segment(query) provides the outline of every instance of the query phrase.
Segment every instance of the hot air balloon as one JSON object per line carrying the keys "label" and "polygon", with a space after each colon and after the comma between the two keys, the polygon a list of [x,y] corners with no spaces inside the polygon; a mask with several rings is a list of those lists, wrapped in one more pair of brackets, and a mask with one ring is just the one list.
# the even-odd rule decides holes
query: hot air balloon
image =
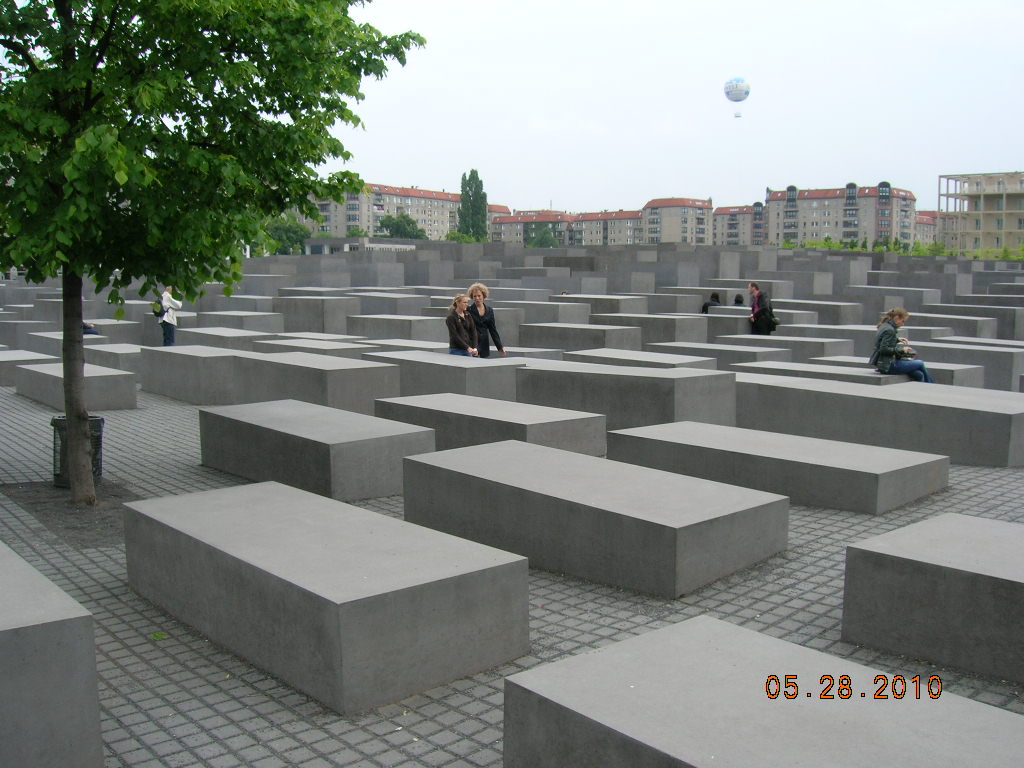
{"label": "hot air balloon", "polygon": [[[742,102],[749,96],[751,88],[749,84],[742,78],[732,78],[725,83],[724,88],[724,92],[727,98],[733,102]],[[734,117],[741,118],[741,112],[736,112]]]}

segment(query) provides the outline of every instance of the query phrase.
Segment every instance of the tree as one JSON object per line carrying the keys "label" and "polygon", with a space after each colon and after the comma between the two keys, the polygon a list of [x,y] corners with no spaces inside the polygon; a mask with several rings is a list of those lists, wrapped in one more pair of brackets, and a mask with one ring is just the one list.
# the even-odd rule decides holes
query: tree
{"label": "tree", "polygon": [[559,244],[552,232],[550,225],[545,223],[534,227],[531,234],[527,237],[526,246],[530,248],[549,248],[558,247]]}
{"label": "tree", "polygon": [[446,242],[447,241],[462,243],[472,243],[476,242],[476,239],[469,235],[455,230],[448,232],[445,237]]}
{"label": "tree", "polygon": [[364,76],[383,77],[391,60],[404,63],[407,49],[424,41],[413,32],[389,36],[350,18],[345,0],[75,0],[4,1],[0,3],[0,193],[0,269],[19,265],[33,283],[60,275],[63,289],[63,361],[72,501],[77,504],[95,503],[84,392],[84,363],[81,332],[83,280],[89,280],[116,305],[133,284],[142,296],[155,295],[160,284],[174,285],[187,300],[194,301],[208,282],[222,282],[228,291],[241,275],[241,243],[270,243],[263,227],[266,218],[293,208],[312,219],[318,214],[309,197],[337,199],[364,186],[354,171],[341,171],[321,180],[314,169],[333,157],[351,157],[328,129],[339,123],[360,124],[351,104],[361,98],[360,83]]}
{"label": "tree", "polygon": [[284,255],[303,252],[304,241],[311,236],[311,231],[297,219],[293,213],[289,212],[271,219],[266,226],[266,231],[270,238],[278,244],[276,253]]}
{"label": "tree", "polygon": [[471,169],[468,175],[464,173],[461,178],[461,195],[460,202],[458,232],[469,236],[475,241],[485,242],[488,238],[487,203],[487,197],[476,169]]}
{"label": "tree", "polygon": [[347,229],[346,233],[346,237],[359,238],[364,238],[369,237],[369,233],[368,233],[359,226],[352,226]]}
{"label": "tree", "polygon": [[415,221],[407,214],[402,213],[398,216],[385,215],[380,222],[381,227],[388,231],[388,237],[393,238],[426,240],[427,236],[425,231],[417,225]]}

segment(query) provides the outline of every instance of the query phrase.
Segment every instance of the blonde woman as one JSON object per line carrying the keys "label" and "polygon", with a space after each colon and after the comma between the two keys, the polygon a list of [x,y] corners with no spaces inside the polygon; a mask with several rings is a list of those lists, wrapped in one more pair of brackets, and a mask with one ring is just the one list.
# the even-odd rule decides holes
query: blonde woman
{"label": "blonde woman", "polygon": [[453,355],[459,355],[477,357],[479,353],[477,347],[478,343],[477,332],[475,324],[469,316],[469,298],[463,294],[458,294],[454,298],[445,322],[449,333],[449,353]]}
{"label": "blonde woman", "polygon": [[893,308],[884,313],[879,321],[874,350],[869,362],[880,373],[904,374],[916,381],[933,384],[933,380],[923,361],[916,359],[916,354],[905,337],[899,337],[899,331],[909,319],[910,313],[905,308]]}
{"label": "blonde woman", "polygon": [[507,352],[504,348],[496,328],[494,312],[492,308],[486,305],[483,301],[490,295],[487,287],[481,283],[475,283],[469,287],[467,293],[472,302],[469,313],[476,327],[479,343],[478,348],[480,357],[486,358],[490,356],[490,339],[492,339],[499,353],[503,356],[507,356]]}

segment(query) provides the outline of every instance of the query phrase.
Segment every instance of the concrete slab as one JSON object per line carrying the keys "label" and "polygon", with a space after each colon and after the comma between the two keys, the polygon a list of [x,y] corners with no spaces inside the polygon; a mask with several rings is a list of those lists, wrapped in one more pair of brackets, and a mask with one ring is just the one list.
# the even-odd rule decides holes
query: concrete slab
{"label": "concrete slab", "polygon": [[199,409],[201,456],[204,465],[253,480],[271,480],[343,501],[348,501],[399,494],[402,488],[401,461],[404,456],[432,451],[435,446],[433,431],[424,427],[295,400],[279,400]]}
{"label": "concrete slab", "polygon": [[522,558],[276,483],[259,483],[231,488],[126,503],[125,529],[128,582],[138,593],[223,646],[343,714],[360,712],[528,653],[527,562]]}
{"label": "concrete slab", "polygon": [[517,399],[521,402],[605,414],[609,430],[689,419],[729,425],[735,425],[735,373],[688,368],[665,369],[530,359],[525,366],[517,370]]}
{"label": "concrete slab", "polygon": [[847,642],[867,645],[1016,682],[1024,682],[1024,656],[1021,652],[1021,638],[1024,633],[1024,525],[997,520],[947,513],[847,546],[842,637]]}
{"label": "concrete slab", "polygon": [[609,432],[608,458],[654,468],[757,489],[789,496],[794,503],[850,510],[870,514],[885,512],[943,489],[948,485],[949,459],[944,456],[756,430],[685,421]]}
{"label": "concrete slab", "polygon": [[48,363],[58,363],[61,358],[53,356],[19,349],[2,349],[0,353],[0,386],[15,386],[15,371],[17,366]]}
{"label": "concrete slab", "polygon": [[6,546],[0,542],[0,669],[4,695],[0,696],[0,765],[16,768],[101,768],[104,764],[97,682],[95,637],[92,614]]}
{"label": "concrete slab", "polygon": [[520,328],[520,341],[524,346],[559,348],[565,350],[574,350],[596,348],[615,348],[640,350],[642,334],[640,327],[616,325],[601,325],[558,323],[524,323]]}
{"label": "concrete slab", "polygon": [[[921,679],[919,700],[910,683],[903,701],[874,699],[881,678],[888,684],[894,676],[889,669],[872,668],[780,640],[706,616],[698,617],[508,677],[505,682],[504,768],[668,768],[712,768],[716,766],[825,766],[847,768],[891,764],[895,754],[906,768],[978,764],[979,757],[989,768],[1017,768],[1024,745],[1024,717],[948,693],[933,701],[927,693],[927,679]],[[850,698],[823,700],[822,676],[851,678]],[[766,679],[774,675],[797,686],[793,699],[766,696]]]}
{"label": "concrete slab", "polygon": [[515,401],[516,397],[516,370],[526,364],[526,359],[521,357],[494,357],[483,359],[450,354],[440,355],[433,352],[413,350],[401,352],[368,352],[363,355],[364,360],[396,365],[400,369],[401,397],[446,392]]}
{"label": "concrete slab", "polygon": [[645,351],[600,348],[598,349],[582,350],[564,353],[561,358],[567,361],[654,368],[694,368],[710,370],[717,370],[717,360],[711,357],[702,357]]}
{"label": "concrete slab", "polygon": [[[788,500],[784,497],[516,441],[506,441],[405,458],[404,463],[405,520],[528,556],[531,567],[559,571],[604,583],[674,598],[785,549],[788,526]],[[472,504],[452,504],[452,487],[457,487]]]}
{"label": "concrete slab", "polygon": [[606,451],[605,419],[603,415],[447,392],[409,397],[377,399],[376,416],[434,429],[437,451],[506,440],[517,440],[602,457]]}
{"label": "concrete slab", "polygon": [[[134,409],[137,405],[136,375],[132,372],[103,367],[86,363],[84,367],[84,396],[86,408],[91,411]],[[40,363],[42,364],[16,366],[14,373],[14,386],[18,394],[46,405],[60,412],[64,412],[64,378],[63,363]]]}
{"label": "concrete slab", "polygon": [[742,373],[736,373],[736,425],[747,428],[948,455],[953,463],[998,466],[1024,466],[1024,394],[1017,393],[911,382],[883,387],[855,383]]}

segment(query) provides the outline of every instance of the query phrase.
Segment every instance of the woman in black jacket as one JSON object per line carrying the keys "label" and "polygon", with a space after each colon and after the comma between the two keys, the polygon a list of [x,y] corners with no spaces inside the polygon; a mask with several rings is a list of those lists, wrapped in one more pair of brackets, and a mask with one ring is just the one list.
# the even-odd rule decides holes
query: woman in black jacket
{"label": "woman in black jacket", "polygon": [[476,327],[469,315],[469,298],[462,294],[458,294],[454,298],[446,319],[446,324],[449,334],[449,353],[455,355],[478,357],[478,341]]}
{"label": "woman in black jacket", "polygon": [[503,356],[508,356],[496,328],[494,310],[483,302],[490,295],[487,287],[481,283],[475,283],[468,288],[469,297],[473,303],[468,312],[476,327],[478,338],[478,348],[479,356],[483,358],[489,357],[490,351],[489,342],[492,338],[499,353]]}

